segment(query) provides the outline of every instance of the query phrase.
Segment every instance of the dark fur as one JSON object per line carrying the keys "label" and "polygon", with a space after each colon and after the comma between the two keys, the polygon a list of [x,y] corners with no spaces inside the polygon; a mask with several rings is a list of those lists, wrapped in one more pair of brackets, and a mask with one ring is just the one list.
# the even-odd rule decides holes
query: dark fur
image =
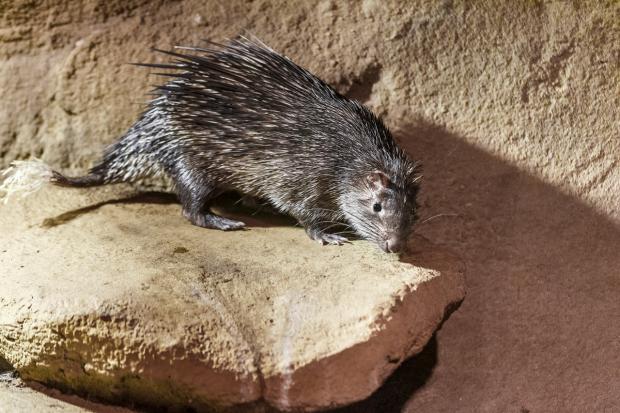
{"label": "dark fur", "polygon": [[[233,190],[269,201],[275,208],[296,218],[312,238],[324,243],[343,243],[347,238],[327,232],[336,222],[344,223],[361,236],[376,242],[384,250],[397,251],[407,236],[415,216],[418,168],[396,144],[387,128],[365,107],[342,96],[318,78],[254,38],[241,37],[224,46],[212,45],[207,48],[180,48],[190,52],[161,52],[171,56],[170,64],[142,64],[146,66],[174,71],[162,75],[173,77],[169,82],[155,89],[154,97],[141,117],[122,138],[108,148],[101,162],[86,177],[70,178],[56,173],[52,181],[65,186],[92,186],[111,183],[133,181],[145,175],[162,172],[168,174],[174,182],[186,217],[196,225],[227,230],[241,228],[243,223],[214,215],[208,209],[210,200],[222,191]],[[381,204],[381,212],[374,212],[373,205]]]}

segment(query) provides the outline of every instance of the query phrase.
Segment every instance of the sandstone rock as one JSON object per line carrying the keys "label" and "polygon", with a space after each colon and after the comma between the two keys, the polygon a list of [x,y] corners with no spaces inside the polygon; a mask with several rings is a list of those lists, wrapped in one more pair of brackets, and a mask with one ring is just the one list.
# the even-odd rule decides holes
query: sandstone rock
{"label": "sandstone rock", "polygon": [[308,240],[303,230],[272,221],[250,219],[248,231],[226,233],[193,227],[180,216],[180,206],[166,198],[144,196],[136,198],[127,187],[111,187],[88,191],[50,188],[23,200],[15,199],[0,208],[0,269],[0,355],[8,360],[24,378],[112,401],[127,400],[153,406],[191,406],[199,410],[212,406],[226,406],[263,400],[281,409],[315,409],[341,405],[367,397],[406,358],[420,351],[449,311],[464,297],[463,276],[459,262],[421,238],[412,239],[412,253],[401,261],[360,240],[341,247],[323,247]]}

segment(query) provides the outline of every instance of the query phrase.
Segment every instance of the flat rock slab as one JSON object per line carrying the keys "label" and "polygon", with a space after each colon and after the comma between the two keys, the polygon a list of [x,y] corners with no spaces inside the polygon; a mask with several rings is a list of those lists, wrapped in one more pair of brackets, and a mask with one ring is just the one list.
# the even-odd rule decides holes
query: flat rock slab
{"label": "flat rock slab", "polygon": [[342,405],[368,397],[404,359],[420,351],[445,317],[465,297],[461,262],[418,237],[410,240],[411,253],[403,258],[384,253],[368,242],[359,241],[340,247],[323,247],[308,239],[302,228],[249,218],[249,231],[223,232],[193,227],[180,215],[180,206],[166,198],[136,195],[128,187],[118,186],[86,191],[50,187],[23,200],[13,199],[0,209],[0,353],[24,378],[110,401],[172,407],[191,406],[197,411],[264,400],[281,410],[311,410]]}

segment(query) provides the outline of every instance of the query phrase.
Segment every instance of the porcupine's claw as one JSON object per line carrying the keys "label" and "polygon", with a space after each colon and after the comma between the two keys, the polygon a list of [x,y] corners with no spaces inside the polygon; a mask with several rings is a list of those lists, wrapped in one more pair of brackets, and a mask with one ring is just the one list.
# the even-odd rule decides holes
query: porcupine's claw
{"label": "porcupine's claw", "polygon": [[322,245],[342,245],[350,241],[347,238],[339,235],[326,233],[320,230],[312,228],[308,228],[306,231],[309,237],[314,240],[318,242]]}
{"label": "porcupine's claw", "polygon": [[333,234],[323,234],[323,235],[318,241],[323,245],[329,244],[330,245],[342,245],[349,242],[349,240],[345,237],[339,235]]}

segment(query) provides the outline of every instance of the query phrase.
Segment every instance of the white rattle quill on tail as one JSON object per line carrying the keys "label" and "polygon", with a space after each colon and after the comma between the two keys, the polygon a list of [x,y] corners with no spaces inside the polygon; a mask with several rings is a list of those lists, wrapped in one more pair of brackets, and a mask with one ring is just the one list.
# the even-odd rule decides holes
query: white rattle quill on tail
{"label": "white rattle quill on tail", "polygon": [[51,168],[41,160],[33,157],[32,159],[23,161],[12,161],[8,168],[0,172],[0,201],[2,201],[5,205],[12,196],[16,196],[25,197],[36,192],[49,183],[53,175]]}

